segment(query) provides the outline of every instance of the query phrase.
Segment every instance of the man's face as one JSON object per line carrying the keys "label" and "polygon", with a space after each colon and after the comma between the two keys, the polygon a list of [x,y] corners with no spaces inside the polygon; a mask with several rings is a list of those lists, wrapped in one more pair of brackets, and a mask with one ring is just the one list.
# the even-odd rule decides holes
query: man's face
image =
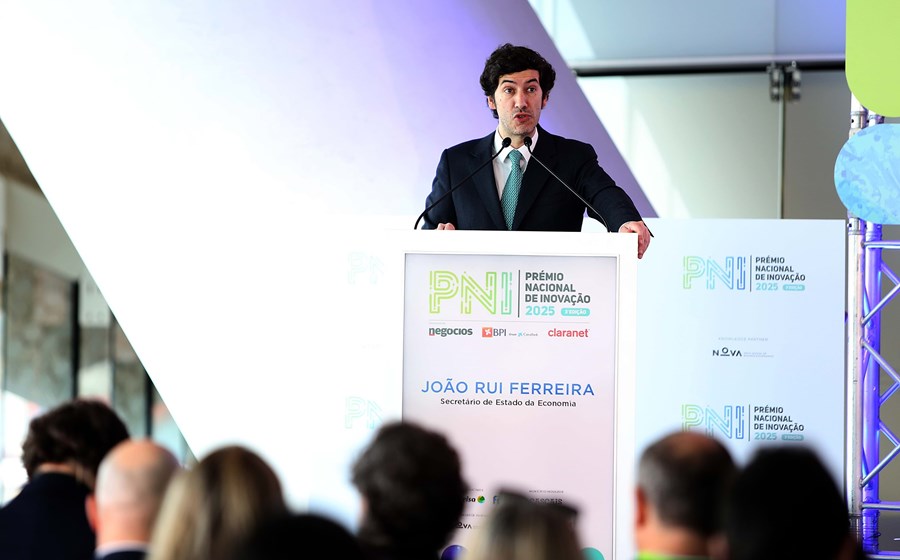
{"label": "man's face", "polygon": [[521,147],[524,137],[532,135],[539,121],[540,114],[547,102],[544,96],[539,83],[539,74],[537,70],[526,70],[519,72],[500,76],[499,84],[493,96],[488,97],[488,104],[490,108],[497,111],[499,119],[499,130],[502,137],[512,137],[514,147]]}

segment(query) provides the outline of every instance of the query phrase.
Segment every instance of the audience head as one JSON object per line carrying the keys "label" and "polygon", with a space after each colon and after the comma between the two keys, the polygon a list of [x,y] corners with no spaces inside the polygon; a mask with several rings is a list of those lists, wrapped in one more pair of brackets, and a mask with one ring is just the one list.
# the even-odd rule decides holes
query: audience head
{"label": "audience head", "polygon": [[673,554],[707,555],[712,538],[721,532],[721,516],[727,494],[737,470],[729,451],[714,438],[695,432],[676,432],[663,437],[646,448],[639,459],[636,496],[635,538],[637,550]]}
{"label": "audience head", "polygon": [[292,560],[298,558],[315,559],[363,560],[363,553],[355,537],[344,527],[328,518],[315,514],[293,514],[270,519],[256,528],[249,537],[238,549],[233,560]]}
{"label": "audience head", "polygon": [[47,470],[69,472],[89,487],[93,488],[98,468],[102,459],[113,447],[129,437],[127,428],[115,412],[107,405],[100,401],[85,399],[75,399],[62,404],[33,419],[30,423],[27,435],[23,445],[23,461],[29,480]]}
{"label": "audience head", "polygon": [[456,527],[463,509],[467,487],[462,477],[460,460],[456,451],[444,436],[412,423],[397,422],[383,425],[352,468],[352,481],[363,498],[363,513],[358,534],[363,545],[368,548],[416,551],[433,555],[447,542]]}
{"label": "audience head", "polygon": [[88,516],[97,534],[98,547],[114,542],[126,541],[148,543],[169,481],[179,468],[178,460],[166,449],[149,440],[127,440],[114,447],[100,464],[94,494],[88,497],[87,504]]}
{"label": "audience head", "polygon": [[236,544],[242,541],[264,520],[286,514],[287,508],[278,477],[267,463],[255,453],[241,446],[228,446],[215,451],[205,457],[191,469],[178,474],[169,486],[152,536],[150,559],[181,560],[223,558],[226,553],[232,553]]}
{"label": "audience head", "polygon": [[725,519],[727,543],[727,557],[731,560],[771,560],[805,558],[828,560],[854,557],[855,541],[849,531],[849,513],[842,494],[832,476],[812,449],[796,445],[766,448],[759,450],[736,479]]}
{"label": "audience head", "polygon": [[532,502],[524,496],[508,492],[500,492],[500,504],[495,506],[483,524],[477,529],[465,555],[465,560],[584,560],[575,526],[575,510],[564,506]]}

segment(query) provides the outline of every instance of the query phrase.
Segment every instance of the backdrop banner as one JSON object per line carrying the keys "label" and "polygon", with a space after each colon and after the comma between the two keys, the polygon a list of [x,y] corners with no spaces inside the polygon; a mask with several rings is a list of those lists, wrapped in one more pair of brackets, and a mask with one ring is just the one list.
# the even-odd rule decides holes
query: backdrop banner
{"label": "backdrop banner", "polygon": [[647,220],[656,237],[638,268],[638,335],[636,403],[636,451],[670,430],[699,430],[722,439],[739,461],[745,460],[762,444],[807,444],[813,446],[832,471],[837,482],[842,485],[844,465],[844,419],[845,223],[837,220]]}

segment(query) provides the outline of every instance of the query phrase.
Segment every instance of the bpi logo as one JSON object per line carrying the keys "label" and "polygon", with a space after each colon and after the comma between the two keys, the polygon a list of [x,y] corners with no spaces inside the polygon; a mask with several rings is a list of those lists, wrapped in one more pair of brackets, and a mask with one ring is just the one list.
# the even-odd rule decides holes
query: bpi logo
{"label": "bpi logo", "polygon": [[512,272],[486,272],[484,283],[480,284],[471,276],[465,273],[459,274],[450,271],[439,270],[430,272],[429,314],[440,314],[442,302],[458,298],[460,303],[460,313],[464,315],[472,315],[472,300],[477,301],[484,310],[493,315],[511,315],[513,306]]}
{"label": "bpi logo", "polygon": [[709,290],[715,289],[720,285],[732,290],[746,290],[748,273],[747,266],[747,257],[738,257],[730,256],[725,258],[723,266],[712,259],[706,259],[696,256],[684,256],[683,289],[692,289],[695,279],[705,278],[705,287]]}
{"label": "bpi logo", "polygon": [[482,338],[490,338],[502,336],[507,336],[507,329],[500,329],[489,327],[482,327]]}
{"label": "bpi logo", "polygon": [[728,439],[747,439],[747,406],[729,405],[724,406],[721,415],[710,407],[705,407],[689,404],[682,404],[682,429],[688,431],[695,429],[699,429],[711,436],[716,432]]}

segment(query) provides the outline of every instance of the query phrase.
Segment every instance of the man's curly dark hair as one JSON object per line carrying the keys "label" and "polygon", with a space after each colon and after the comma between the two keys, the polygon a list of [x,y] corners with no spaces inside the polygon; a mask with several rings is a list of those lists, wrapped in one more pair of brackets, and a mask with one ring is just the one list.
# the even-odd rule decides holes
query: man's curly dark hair
{"label": "man's curly dark hair", "polygon": [[[536,70],[539,74],[539,83],[545,100],[554,86],[556,74],[550,63],[535,51],[527,47],[514,45],[506,43],[495,50],[486,61],[480,79],[480,83],[485,96],[493,98],[498,87],[500,76],[528,70]],[[494,118],[499,118],[496,109],[492,110]]]}

